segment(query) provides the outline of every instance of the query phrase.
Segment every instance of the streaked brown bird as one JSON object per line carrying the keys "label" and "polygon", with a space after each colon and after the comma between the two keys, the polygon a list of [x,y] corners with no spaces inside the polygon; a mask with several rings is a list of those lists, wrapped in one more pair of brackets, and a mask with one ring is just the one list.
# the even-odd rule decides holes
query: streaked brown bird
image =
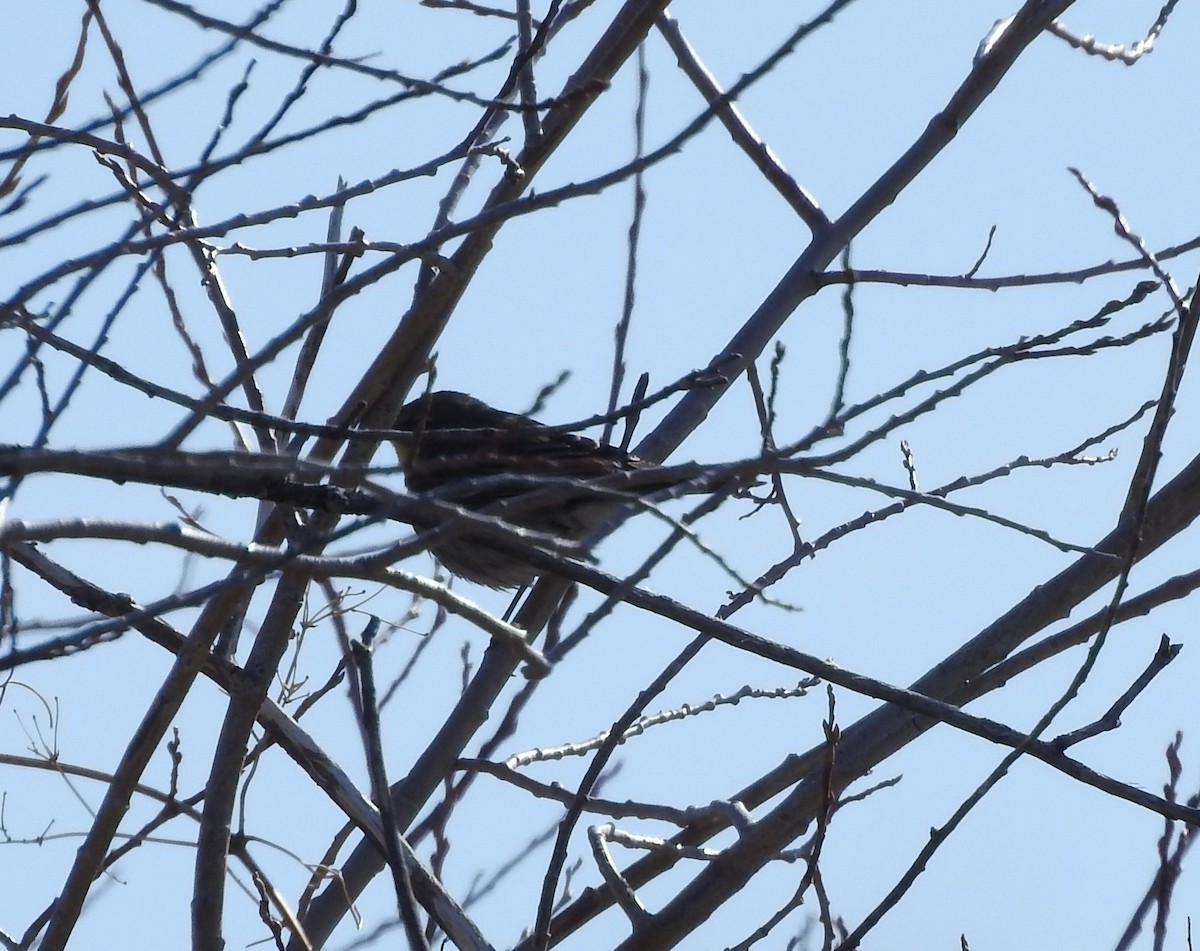
{"label": "streaked brown bird", "polygon": [[[590,438],[552,429],[527,416],[498,410],[471,396],[453,391],[431,391],[402,407],[393,428],[413,434],[408,439],[395,441],[408,488],[415,493],[428,493],[474,512],[498,516],[509,524],[575,542],[599,526],[614,512],[613,489],[635,496],[649,495],[682,481],[677,474],[661,480],[638,480],[627,488],[612,478],[621,473],[654,469],[653,464]],[[452,573],[492,588],[515,588],[529,583],[537,571],[511,551],[491,543],[477,532],[461,530],[431,544],[431,552]],[[594,483],[610,476],[607,492]]]}

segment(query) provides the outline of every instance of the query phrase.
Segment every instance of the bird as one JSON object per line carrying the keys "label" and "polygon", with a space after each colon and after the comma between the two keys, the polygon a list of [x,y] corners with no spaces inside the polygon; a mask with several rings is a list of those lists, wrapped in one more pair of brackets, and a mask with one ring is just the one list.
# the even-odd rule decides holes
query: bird
{"label": "bird", "polygon": [[[601,525],[618,507],[614,491],[640,498],[684,481],[677,472],[654,479],[655,465],[619,448],[583,436],[551,428],[526,415],[499,410],[468,394],[450,390],[429,391],[400,408],[392,428],[404,434],[394,442],[409,492],[428,495],[476,513],[500,516],[506,524],[574,543]],[[528,585],[538,572],[511,545],[495,544],[498,535],[460,526],[431,541],[430,551],[447,570],[463,578],[498,590]],[[621,473],[640,473],[645,477],[621,480]]]}

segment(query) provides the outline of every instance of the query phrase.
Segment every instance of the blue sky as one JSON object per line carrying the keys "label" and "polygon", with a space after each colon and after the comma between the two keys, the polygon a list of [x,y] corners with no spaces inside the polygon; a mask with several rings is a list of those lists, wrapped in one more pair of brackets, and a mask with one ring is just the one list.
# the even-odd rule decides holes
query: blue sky
{"label": "blue sky", "polygon": [[[1131,255],[1067,168],[1075,167],[1120,205],[1132,227],[1155,250],[1193,238],[1199,197],[1192,153],[1196,5],[1180,4],[1155,51],[1132,67],[1087,56],[1050,35],[1038,39],[952,143],[853,243],[855,267],[947,275],[967,272],[995,231],[981,277],[1065,271]],[[971,947],[1111,946],[1152,876],[1161,818],[1023,761],[971,815],[866,947]],[[771,592],[800,613],[755,604],[734,618],[744,628],[894,684],[909,683],[1075,557],[993,524],[922,508],[852,535],[793,572]],[[831,217],[842,213],[918,136],[970,69],[979,40],[1012,9],[996,2],[891,4],[862,0],[816,34],[741,98],[740,110]],[[438,346],[439,383],[518,410],[563,369],[573,373],[542,416],[557,423],[601,411],[607,394],[613,324],[620,313],[632,192],[626,184],[508,223]],[[714,124],[645,176],[648,200],[627,366],[660,386],[708,362],[806,247],[810,233]],[[839,472],[904,486],[899,438],[912,445],[923,489],[1028,456],[1061,454],[1157,396],[1170,342],[1164,335],[1120,351],[1013,366],[840,467]],[[858,287],[847,399],[851,404],[964,355],[1087,318],[1146,276],[1131,272],[1090,281],[989,290],[866,285]],[[928,837],[1004,755],[983,741],[942,727],[882,765],[867,783],[903,773],[903,781],[836,817],[821,865],[834,909],[852,928],[882,898]],[[704,804],[818,742],[827,701],[820,689],[804,700],[757,700],[655,731],[629,745],[608,796]],[[473,120],[473,107],[429,99],[240,166],[199,189],[194,204],[202,223],[291,202],[415,164],[458,141]],[[1075,750],[1088,765],[1151,791],[1162,788],[1165,744],[1182,728],[1185,795],[1197,776],[1186,733],[1198,714],[1191,611],[1186,601],[1115,629],[1092,680],[1050,734],[1091,721],[1127,687],[1165,633],[1185,650],[1123,717],[1122,727]],[[163,653],[129,635],[117,646],[17,672],[26,689],[8,688],[0,753],[23,754],[43,701],[56,707],[63,760],[111,769],[167,668]],[[663,620],[623,609],[552,675],[503,753],[584,739],[604,730],[689,636]],[[10,844],[0,868],[0,929],[20,930],[58,889],[101,788],[83,786],[79,799],[54,776],[5,766],[6,830],[16,839],[64,832],[41,846]],[[1085,547],[1111,529],[1145,432],[1135,426],[1100,443],[1118,457],[1101,466],[1024,470],[959,498]],[[420,77],[498,47],[511,27],[450,10],[372,3],[350,22],[335,51]],[[193,163],[251,58],[257,61],[228,135],[233,143],[263,122],[300,67],[265,51],[240,50],[150,112],[169,166]],[[103,934],[139,915],[129,948],[174,946],[185,942],[192,850],[166,843],[145,847],[101,887],[81,929]],[[412,265],[346,303],[316,367],[302,418],[322,422],[339,404],[411,301]],[[785,325],[778,440],[802,436],[828,408],[843,320],[839,287],[810,298]],[[671,8],[699,54],[726,87],[752,68],[818,5],[756,1],[740,5],[681,2]],[[72,52],[82,4],[59,4],[50,14],[26,4],[7,11],[0,113],[40,119]],[[313,305],[321,279],[321,256],[256,261],[231,253],[217,258],[251,350]],[[558,814],[484,777],[460,813],[446,882],[460,892],[479,866],[520,846]],[[411,762],[458,694],[460,644],[482,650],[483,636],[461,627],[442,632],[385,719],[390,768]],[[165,436],[180,410],[90,376],[50,441],[57,448],[144,444]],[[286,760],[267,761],[247,797],[247,828],[315,862],[339,818]],[[82,574],[146,601],[224,570],[162,549],[60,541],[47,550]],[[538,192],[596,175],[631,158],[635,78],[630,63],[536,180]],[[105,10],[140,86],[151,87],[223,40],[140,2]],[[24,485],[7,514],[27,520],[81,516],[171,521],[175,510],[152,491],[48,477]],[[199,392],[157,290],[147,283],[115,324],[105,354],[162,383]],[[345,220],[374,240],[417,241],[429,227],[452,169],[352,201]],[[740,689],[794,684],[795,674],[713,643],[657,703],[671,708]],[[52,229],[3,251],[6,294],[47,266],[113,241],[127,210]],[[699,530],[742,574],[755,577],[791,545],[779,519],[731,507]],[[24,214],[0,220],[3,237],[76,199],[114,191],[112,174],[74,146],[29,169],[54,173]],[[658,35],[647,43],[649,147],[666,142],[703,107]],[[754,453],[758,436],[749,390],[739,383],[673,458],[720,462]],[[1024,729],[1062,692],[1083,656],[1075,649],[970,708]],[[724,947],[787,898],[801,871],[780,864],[718,913],[684,948]],[[796,478],[791,497],[809,540],[886,501],[865,491]],[[280,130],[289,131],[392,91],[378,80],[320,72]],[[651,578],[650,587],[712,612],[732,583],[700,552],[683,550]],[[1114,44],[1139,39],[1158,12],[1154,5],[1077,2],[1064,18],[1069,28]],[[529,921],[544,854],[476,910],[483,929],[502,947]],[[205,687],[184,708],[184,791],[200,787],[225,697]],[[574,69],[615,5],[601,3],[568,30],[539,67],[539,93],[550,95]],[[103,93],[121,94],[96,35],[60,126],[105,114]],[[190,265],[180,254],[172,271],[193,331],[221,376],[230,363]],[[356,777],[363,777],[357,734],[343,694],[306,724]],[[263,32],[299,46],[318,43],[341,6],[294,2]],[[323,240],[324,211],[217,238],[263,249]],[[1187,378],[1167,442],[1160,485],[1196,452],[1196,389]],[[104,276],[76,305],[63,333],[88,342],[127,278]],[[253,507],[180,492],[212,530],[243,539],[253,528]],[[601,566],[616,573],[641,561],[658,536],[646,518],[603,546]],[[1194,541],[1185,534],[1133,573],[1134,592],[1194,566]],[[37,391],[25,385],[0,404],[4,441],[27,441],[36,429]],[[72,607],[24,576],[19,601],[24,618],[72,616]],[[253,902],[230,888],[229,946],[261,937]],[[326,626],[305,641],[303,673],[322,682],[338,651]],[[264,847],[263,859],[293,899],[306,875],[295,860]],[[1120,336],[1170,309],[1160,292],[1103,331]],[[570,948],[615,946],[628,926],[613,913]],[[281,407],[291,367],[288,356],[261,376],[272,409]],[[396,621],[409,604],[403,593],[376,590],[367,610]],[[487,97],[505,71],[498,63],[454,83]],[[400,630],[380,659],[398,671],[419,635]],[[383,882],[364,897],[368,932],[390,913]],[[229,448],[228,432],[215,422],[198,431],[188,448]],[[845,726],[876,704],[839,690],[838,719]],[[583,772],[579,762],[539,765],[533,774],[569,784]],[[1177,929],[1200,895],[1186,872],[1175,899]],[[1195,254],[1167,262],[1182,290],[1195,283]],[[0,335],[4,374],[24,344],[12,329]],[[583,836],[577,838],[581,886],[596,881]],[[499,611],[506,596],[465,586],[464,593]],[[679,875],[644,896],[654,908],[678,888]],[[211,2],[205,12],[238,20],[242,4]],[[65,283],[35,299],[46,309],[63,299]],[[61,386],[70,365],[48,364],[50,387]],[[486,192],[474,185],[461,218]],[[0,150],[23,140],[0,129]],[[165,785],[165,759],[147,779]]]}

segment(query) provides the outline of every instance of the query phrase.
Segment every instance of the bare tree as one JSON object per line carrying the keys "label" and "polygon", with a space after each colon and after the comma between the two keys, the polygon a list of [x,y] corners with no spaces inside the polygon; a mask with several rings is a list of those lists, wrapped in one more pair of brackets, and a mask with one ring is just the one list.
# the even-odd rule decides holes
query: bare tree
{"label": "bare tree", "polygon": [[[1079,160],[1056,186],[1113,245],[1090,265],[1035,240],[1058,223],[1033,200],[1019,211],[1032,253],[1015,259],[979,203],[921,192],[967,129],[983,128],[963,163],[975,196],[1033,190],[996,157],[1036,104],[1020,97],[1013,118],[987,119],[1030,59],[1051,50],[1061,73],[1142,66],[1177,7],[1137,11],[1152,24],[1136,44],[1107,44],[1062,23],[1071,0],[1030,0],[1009,13],[945,12],[946,43],[889,33],[860,2],[672,15],[667,2],[488,4],[435,0],[384,11],[274,0],[250,15],[164,0],[125,5],[61,4],[28,39],[38,65],[20,109],[1,119],[4,272],[0,555],[5,704],[17,713],[0,758],[12,780],[0,824],[9,854],[39,843],[41,860],[0,914],[6,947],[83,947],[139,907],[122,945],[177,945],[186,913],[195,949],[268,939],[283,949],[391,943],[468,948],[858,947],[866,938],[923,947],[897,910],[931,901],[922,873],[948,864],[933,897],[935,929],[967,941],[980,927],[953,887],[1011,902],[991,878],[1037,840],[1032,817],[1060,795],[1084,828],[1105,809],[1145,854],[1122,854],[1124,907],[1096,932],[1130,948],[1143,929],[1164,947],[1200,798],[1188,792],[1183,735],[1191,693],[1163,673],[1180,657],[1171,607],[1187,603],[1200,576],[1176,542],[1200,511],[1200,465],[1183,424],[1197,301],[1168,269],[1200,239],[1161,248]],[[438,491],[406,492],[388,443],[410,452],[425,426],[397,426],[402,404],[434,389],[462,390],[558,426],[516,431],[621,462],[607,480],[531,469],[529,445],[481,471],[468,453]],[[879,32],[901,61],[958,68],[914,135],[883,127],[896,77],[873,73],[862,46]],[[425,555],[460,538],[539,577],[516,601],[453,577]],[[583,532],[540,531],[527,512],[585,498],[607,513]],[[971,832],[973,820],[1012,785],[1022,835]],[[939,273],[934,250],[957,228],[981,238],[958,273]],[[1083,844],[1067,838],[1048,849],[1078,856],[1069,888],[1092,890]],[[1132,164],[1142,142],[1112,136],[1106,154]],[[1060,902],[1051,860],[1030,887]],[[33,826],[42,806],[77,842]],[[1118,638],[1153,611],[1156,634]],[[1144,108],[1189,95],[1164,86]],[[1147,201],[1184,206],[1166,187]],[[1017,780],[1034,761],[1042,787]],[[689,221],[712,243],[697,254]]]}

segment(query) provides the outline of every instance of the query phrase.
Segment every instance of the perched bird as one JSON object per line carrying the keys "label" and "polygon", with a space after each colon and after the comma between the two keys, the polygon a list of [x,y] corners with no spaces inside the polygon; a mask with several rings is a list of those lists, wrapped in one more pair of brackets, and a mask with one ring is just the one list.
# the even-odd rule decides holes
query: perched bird
{"label": "perched bird", "polygon": [[[683,481],[675,474],[656,481],[648,470],[644,480],[633,479],[624,487],[617,475],[652,469],[657,467],[622,450],[585,437],[548,428],[530,417],[498,410],[471,396],[453,391],[430,391],[402,407],[393,428],[411,434],[395,443],[408,487],[413,493],[427,493],[471,511],[497,516],[512,525],[575,542],[602,524],[614,512],[614,490],[637,496],[648,495]],[[492,543],[478,531],[456,531],[430,545],[432,553],[452,573],[492,588],[514,588],[529,583],[537,572],[512,551]]]}

